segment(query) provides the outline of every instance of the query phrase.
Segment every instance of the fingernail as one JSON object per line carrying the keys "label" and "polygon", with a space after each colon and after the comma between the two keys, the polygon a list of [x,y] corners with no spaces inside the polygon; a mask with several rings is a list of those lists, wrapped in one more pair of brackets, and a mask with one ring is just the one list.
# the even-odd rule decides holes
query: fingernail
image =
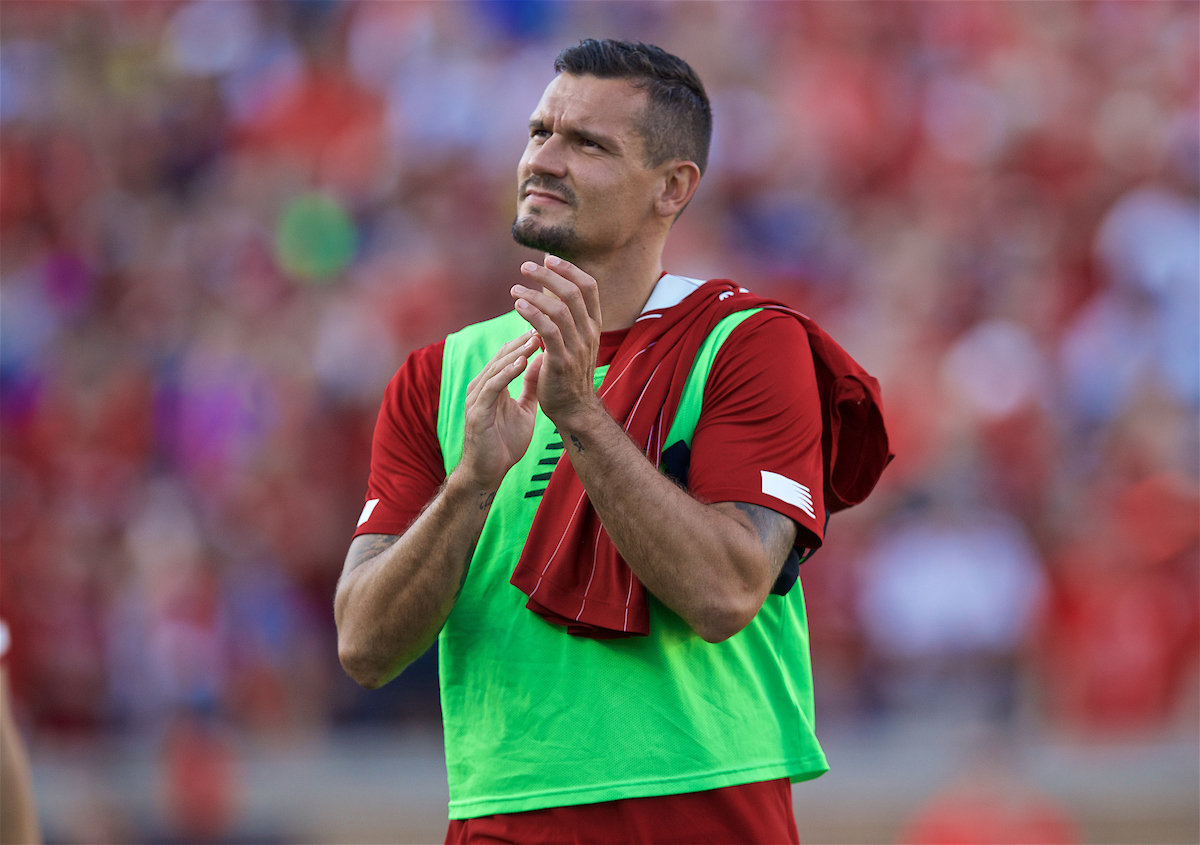
{"label": "fingernail", "polygon": [[546,259],[547,265],[557,266],[561,264],[562,260],[558,257],[553,255],[548,255]]}
{"label": "fingernail", "polygon": [[526,261],[521,266],[521,270],[525,272],[531,272],[537,270],[537,265],[530,261]]}
{"label": "fingernail", "polygon": [[520,285],[514,285],[511,289],[511,293],[515,295],[519,295],[526,292],[526,288]]}

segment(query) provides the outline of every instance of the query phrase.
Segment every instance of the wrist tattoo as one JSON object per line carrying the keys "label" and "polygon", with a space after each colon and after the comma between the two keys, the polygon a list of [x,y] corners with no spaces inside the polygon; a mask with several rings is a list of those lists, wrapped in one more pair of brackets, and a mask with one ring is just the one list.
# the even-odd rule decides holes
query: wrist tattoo
{"label": "wrist tattoo", "polygon": [[485,510],[489,508],[494,501],[496,495],[496,491],[484,494],[481,494],[481,498],[479,506],[479,510]]}
{"label": "wrist tattoo", "polygon": [[569,436],[572,443],[576,449],[577,453],[581,453],[585,451],[585,448],[581,440],[573,434]]}

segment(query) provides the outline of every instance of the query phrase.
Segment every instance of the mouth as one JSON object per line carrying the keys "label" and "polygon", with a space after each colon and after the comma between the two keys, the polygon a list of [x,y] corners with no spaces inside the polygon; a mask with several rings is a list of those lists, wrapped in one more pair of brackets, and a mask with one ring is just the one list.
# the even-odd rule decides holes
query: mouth
{"label": "mouth", "polygon": [[520,191],[520,200],[534,206],[551,207],[562,205],[567,206],[574,206],[574,196],[569,188],[563,185],[560,192],[540,185],[536,177],[527,181]]}
{"label": "mouth", "polygon": [[540,190],[530,190],[525,192],[524,197],[525,201],[535,205],[551,206],[560,205],[570,205],[563,197],[552,193]]}

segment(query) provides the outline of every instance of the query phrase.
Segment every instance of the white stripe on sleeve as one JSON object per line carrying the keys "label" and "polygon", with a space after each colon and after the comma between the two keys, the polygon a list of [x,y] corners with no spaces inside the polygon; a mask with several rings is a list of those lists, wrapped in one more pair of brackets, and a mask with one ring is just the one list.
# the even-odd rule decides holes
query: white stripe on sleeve
{"label": "white stripe on sleeve", "polygon": [[811,518],[815,519],[814,506],[809,488],[783,475],[763,470],[761,472],[763,493],[778,499],[802,510]]}
{"label": "white stripe on sleeve", "polygon": [[370,517],[380,500],[376,498],[367,501],[358,520],[356,527],[359,527],[365,523]]}

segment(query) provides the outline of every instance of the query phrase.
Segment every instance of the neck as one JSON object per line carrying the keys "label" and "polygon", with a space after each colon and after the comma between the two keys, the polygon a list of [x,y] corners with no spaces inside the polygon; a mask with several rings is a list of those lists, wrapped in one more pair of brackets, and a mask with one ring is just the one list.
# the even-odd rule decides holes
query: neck
{"label": "neck", "polygon": [[663,272],[662,261],[662,248],[655,249],[627,249],[604,260],[587,261],[582,259],[577,265],[596,280],[600,299],[603,332],[629,328],[635,322]]}

